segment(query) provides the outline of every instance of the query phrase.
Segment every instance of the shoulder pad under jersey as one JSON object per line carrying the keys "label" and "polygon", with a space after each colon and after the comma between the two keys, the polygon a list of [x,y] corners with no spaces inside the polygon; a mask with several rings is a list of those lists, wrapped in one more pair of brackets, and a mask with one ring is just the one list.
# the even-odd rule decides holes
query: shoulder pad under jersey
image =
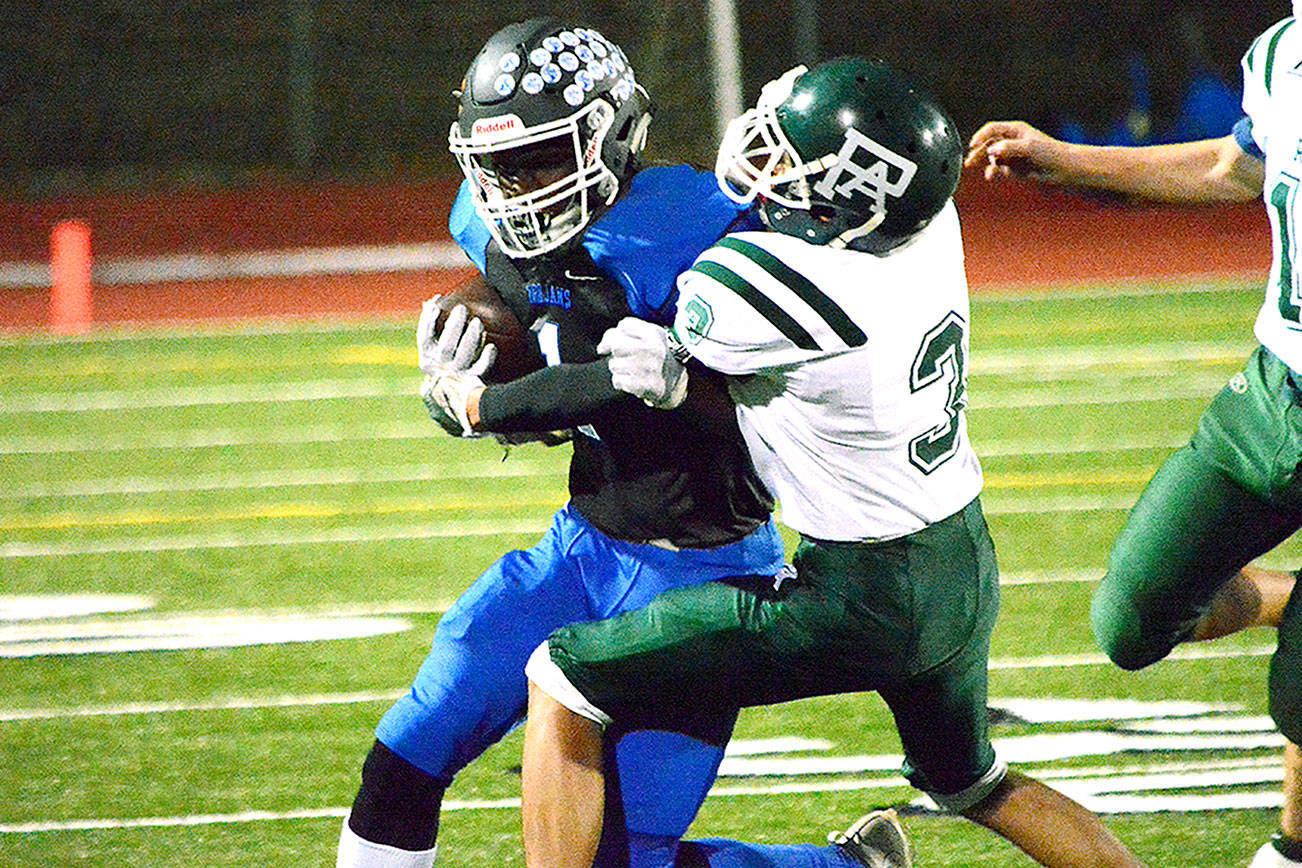
{"label": "shoulder pad under jersey", "polygon": [[583,245],[599,268],[622,286],[633,315],[666,325],[673,320],[676,276],[689,268],[697,256],[727,232],[747,208],[731,201],[721,192],[713,174],[682,165],[646,168],[632,178],[628,192],[587,230]]}
{"label": "shoulder pad under jersey", "polygon": [[486,249],[491,239],[491,235],[479,218],[473,207],[467,181],[463,180],[460,186],[449,217],[449,230],[453,238],[481,273],[485,272]]}

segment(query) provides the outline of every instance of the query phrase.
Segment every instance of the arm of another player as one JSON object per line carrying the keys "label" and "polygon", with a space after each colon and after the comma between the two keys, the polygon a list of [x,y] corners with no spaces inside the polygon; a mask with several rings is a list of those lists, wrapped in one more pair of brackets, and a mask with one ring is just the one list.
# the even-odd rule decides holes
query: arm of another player
{"label": "arm of another player", "polygon": [[985,124],[972,137],[964,164],[969,167],[982,166],[987,181],[1000,177],[1024,178],[1046,184],[1103,190],[1148,200],[1182,204],[1209,204],[1247,201],[1261,194],[1264,178],[1264,163],[1242,150],[1234,135],[1185,143],[1145,146],[1097,146],[1062,142],[1021,121],[998,121]]}
{"label": "arm of another player", "polygon": [[682,403],[687,394],[688,376],[684,354],[675,352],[682,347],[677,345],[668,329],[644,320],[626,317],[604,334],[597,348],[598,352],[609,356],[609,364],[612,386],[637,397],[649,406],[660,409],[673,409]]}

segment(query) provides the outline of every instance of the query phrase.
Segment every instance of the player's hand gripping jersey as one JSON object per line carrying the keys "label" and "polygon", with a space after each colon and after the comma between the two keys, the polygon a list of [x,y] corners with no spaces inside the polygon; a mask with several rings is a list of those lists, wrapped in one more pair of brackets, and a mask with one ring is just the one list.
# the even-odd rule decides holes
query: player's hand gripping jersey
{"label": "player's hand gripping jersey", "polygon": [[1302,241],[1302,210],[1299,206],[1299,188],[1302,184],[1302,24],[1296,17],[1283,20],[1265,31],[1252,45],[1242,60],[1244,80],[1244,109],[1250,120],[1251,142],[1242,142],[1249,151],[1254,144],[1265,156],[1264,200],[1272,229],[1274,259],[1264,302],[1254,326],[1257,339],[1295,371],[1302,371],[1302,261],[1298,249]]}
{"label": "player's hand gripping jersey", "polygon": [[689,353],[708,367],[730,375],[729,387],[756,469],[781,504],[783,523],[813,538],[840,541],[889,539],[909,534],[961,510],[979,494],[983,477],[968,437],[965,417],[969,303],[957,213],[951,203],[913,242],[882,258],[810,244],[796,237],[769,232],[736,232],[705,252],[679,280],[678,311],[674,331]]}

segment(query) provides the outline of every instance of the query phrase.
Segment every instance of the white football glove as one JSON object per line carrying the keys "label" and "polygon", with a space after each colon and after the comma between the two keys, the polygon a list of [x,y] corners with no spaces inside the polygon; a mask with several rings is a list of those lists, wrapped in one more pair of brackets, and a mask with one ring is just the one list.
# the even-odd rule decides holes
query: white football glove
{"label": "white football glove", "polygon": [[681,404],[687,393],[688,373],[686,367],[673,353],[667,329],[643,320],[627,317],[604,334],[597,348],[597,353],[609,355],[613,384],[615,388],[640,398],[649,406],[661,409],[673,409]]}
{"label": "white football glove", "polygon": [[421,397],[431,418],[452,436],[468,438],[484,436],[475,432],[468,417],[468,404],[471,393],[485,385],[478,375],[467,372],[451,372],[427,376],[421,388]]}
{"label": "white football glove", "polygon": [[437,319],[447,302],[439,295],[424,302],[417,327],[416,338],[419,368],[427,374],[435,376],[446,373],[470,372],[480,377],[496,360],[497,349],[494,344],[484,342],[485,328],[481,319],[471,316],[465,305],[457,304],[450,310],[442,329],[436,334]]}

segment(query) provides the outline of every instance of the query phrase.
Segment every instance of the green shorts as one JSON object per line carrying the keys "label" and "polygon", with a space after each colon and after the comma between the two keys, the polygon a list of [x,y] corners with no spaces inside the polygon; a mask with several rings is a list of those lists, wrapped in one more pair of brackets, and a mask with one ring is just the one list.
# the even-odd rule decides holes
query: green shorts
{"label": "green shorts", "polygon": [[905,538],[881,543],[832,543],[803,539],[794,556],[796,576],[775,591],[718,582],[668,591],[643,609],[609,620],[561,628],[549,640],[550,658],[585,698],[621,726],[672,729],[708,738],[711,718],[728,717],[738,708],[835,693],[878,691],[895,716],[906,758],[906,773],[916,786],[962,809],[974,786],[990,781],[995,762],[987,731],[986,710],[989,640],[999,607],[995,551],[977,500],[958,513]]}
{"label": "green shorts", "polygon": [[1137,502],[1113,547],[1107,573],[1093,597],[1091,615],[1097,642],[1119,666],[1138,669],[1165,657],[1175,645],[1187,639],[1221,587],[1249,562],[1280,544],[1302,525],[1302,483],[1298,471],[1302,453],[1302,396],[1288,368],[1266,349],[1257,348],[1243,372],[1234,376],[1205,410],[1191,443],[1174,453],[1157,472]]}

